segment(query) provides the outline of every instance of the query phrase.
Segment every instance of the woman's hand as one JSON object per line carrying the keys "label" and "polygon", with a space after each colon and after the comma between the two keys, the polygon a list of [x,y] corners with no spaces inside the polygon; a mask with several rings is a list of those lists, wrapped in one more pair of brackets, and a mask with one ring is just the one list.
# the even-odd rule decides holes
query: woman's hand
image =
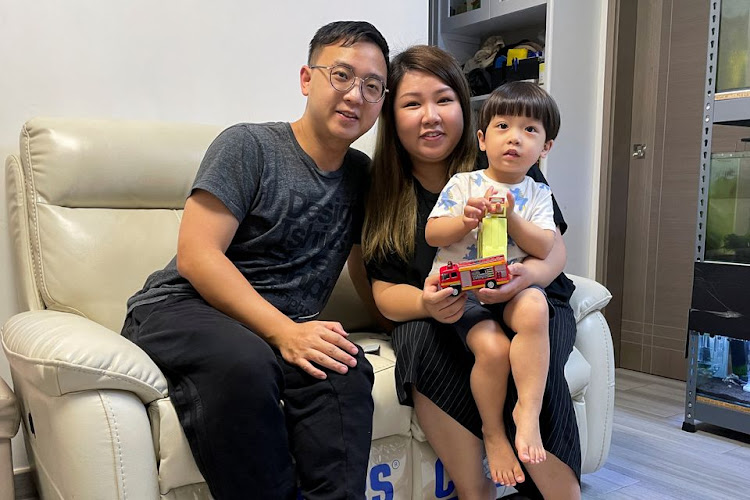
{"label": "woman's hand", "polygon": [[511,281],[494,289],[482,288],[474,291],[480,301],[488,304],[501,303],[510,301],[516,294],[534,284],[529,268],[522,263],[515,263],[508,266],[508,270],[511,277]]}
{"label": "woman's hand", "polygon": [[464,307],[467,297],[465,293],[453,296],[453,289],[449,288],[444,289],[440,289],[438,285],[439,279],[438,275],[433,275],[426,278],[422,294],[422,300],[424,307],[431,317],[442,323],[454,323],[463,315]]}

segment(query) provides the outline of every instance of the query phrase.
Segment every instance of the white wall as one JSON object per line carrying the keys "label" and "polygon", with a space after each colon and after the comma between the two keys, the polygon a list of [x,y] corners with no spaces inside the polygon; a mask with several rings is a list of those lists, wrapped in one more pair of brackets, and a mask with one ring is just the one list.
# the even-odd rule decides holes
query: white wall
{"label": "white wall", "polygon": [[548,12],[547,36],[550,41],[547,50],[547,90],[557,99],[561,114],[561,130],[548,158],[545,174],[569,226],[564,237],[567,249],[566,272],[591,278],[595,276],[601,153],[605,57],[606,53],[607,2],[599,0],[551,0],[551,8]]}
{"label": "white wall", "polygon": [[[36,0],[32,2],[0,2],[0,158],[18,150],[18,136],[22,124],[33,116],[48,116],[144,119],[198,122],[222,125],[243,121],[295,120],[304,110],[304,97],[299,93],[298,72],[306,60],[309,41],[319,26],[338,19],[369,20],[383,32],[394,54],[414,43],[427,43],[428,1],[382,0],[378,2],[355,0],[258,1],[136,0],[103,2],[99,0]],[[18,310],[11,270],[5,191],[0,194],[0,319],[0,325]],[[12,442],[16,470],[29,464],[19,435]],[[8,362],[0,352],[0,375],[10,383]],[[369,152],[375,139],[369,133],[357,145]]]}

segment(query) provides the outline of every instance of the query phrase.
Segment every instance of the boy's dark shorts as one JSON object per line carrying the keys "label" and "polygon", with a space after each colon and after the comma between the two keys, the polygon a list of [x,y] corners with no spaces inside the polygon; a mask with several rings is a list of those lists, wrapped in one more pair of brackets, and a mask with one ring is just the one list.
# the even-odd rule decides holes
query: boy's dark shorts
{"label": "boy's dark shorts", "polygon": [[[463,315],[458,321],[452,324],[454,329],[461,339],[465,347],[469,350],[467,343],[467,336],[470,329],[480,322],[486,320],[493,320],[497,322],[510,340],[514,337],[515,333],[504,321],[503,316],[507,302],[494,304],[481,304],[473,292],[469,292]],[[546,293],[544,289],[537,285],[533,285],[528,288],[534,288],[540,290],[547,299],[549,315],[550,320],[554,315],[554,309],[550,303]]]}

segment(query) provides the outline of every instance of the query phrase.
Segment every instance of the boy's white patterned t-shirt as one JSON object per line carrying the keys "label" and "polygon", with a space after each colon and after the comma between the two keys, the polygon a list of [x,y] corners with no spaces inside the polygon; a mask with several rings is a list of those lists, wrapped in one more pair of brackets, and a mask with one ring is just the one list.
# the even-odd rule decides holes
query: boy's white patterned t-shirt
{"label": "boy's white patterned t-shirt", "polygon": [[[468,199],[474,197],[483,197],[490,187],[495,187],[496,195],[507,197],[508,191],[513,195],[515,202],[514,211],[526,220],[531,221],[543,229],[555,230],[554,216],[551,190],[548,185],[535,181],[527,175],[522,182],[517,184],[505,184],[490,179],[483,170],[456,174],[451,178],[443,189],[435,206],[429,216],[430,218],[447,216],[462,217]],[[468,233],[462,240],[449,246],[438,249],[430,274],[434,274],[449,261],[456,262],[477,258],[477,247],[478,227]],[[508,254],[506,258],[509,263],[523,260],[528,254],[515,244],[509,235],[508,240]]]}

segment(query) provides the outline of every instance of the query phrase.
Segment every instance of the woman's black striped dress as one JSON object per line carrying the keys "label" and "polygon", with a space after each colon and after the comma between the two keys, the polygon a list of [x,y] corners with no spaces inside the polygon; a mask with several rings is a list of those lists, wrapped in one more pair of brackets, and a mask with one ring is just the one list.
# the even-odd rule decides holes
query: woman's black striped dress
{"label": "woman's black striped dress", "polygon": [[[397,357],[395,377],[399,402],[413,407],[412,388],[416,389],[463,426],[481,439],[481,419],[470,389],[470,374],[475,359],[450,327],[431,320],[415,320],[398,325],[392,332],[392,344]],[[562,273],[546,290],[552,310],[549,327],[550,345],[550,363],[540,420],[540,430],[545,449],[568,465],[580,481],[581,449],[574,409],[564,372],[564,367],[572,350],[576,333],[576,326],[573,312],[568,302],[574,288],[572,282]],[[421,289],[432,264],[435,252],[424,240],[424,227],[429,213],[437,200],[438,195],[427,191],[415,182],[418,202],[417,239],[414,256],[408,264],[395,257],[383,262],[369,262],[367,267],[370,278],[393,283],[406,283]],[[511,413],[517,401],[517,392],[511,376],[507,392],[504,418],[510,442],[515,441],[515,427]],[[527,480],[515,488],[530,498],[542,498],[530,477],[527,473]],[[567,227],[558,206],[554,203],[555,221],[563,233]],[[541,182],[547,182],[536,166],[529,171],[530,176]]]}

